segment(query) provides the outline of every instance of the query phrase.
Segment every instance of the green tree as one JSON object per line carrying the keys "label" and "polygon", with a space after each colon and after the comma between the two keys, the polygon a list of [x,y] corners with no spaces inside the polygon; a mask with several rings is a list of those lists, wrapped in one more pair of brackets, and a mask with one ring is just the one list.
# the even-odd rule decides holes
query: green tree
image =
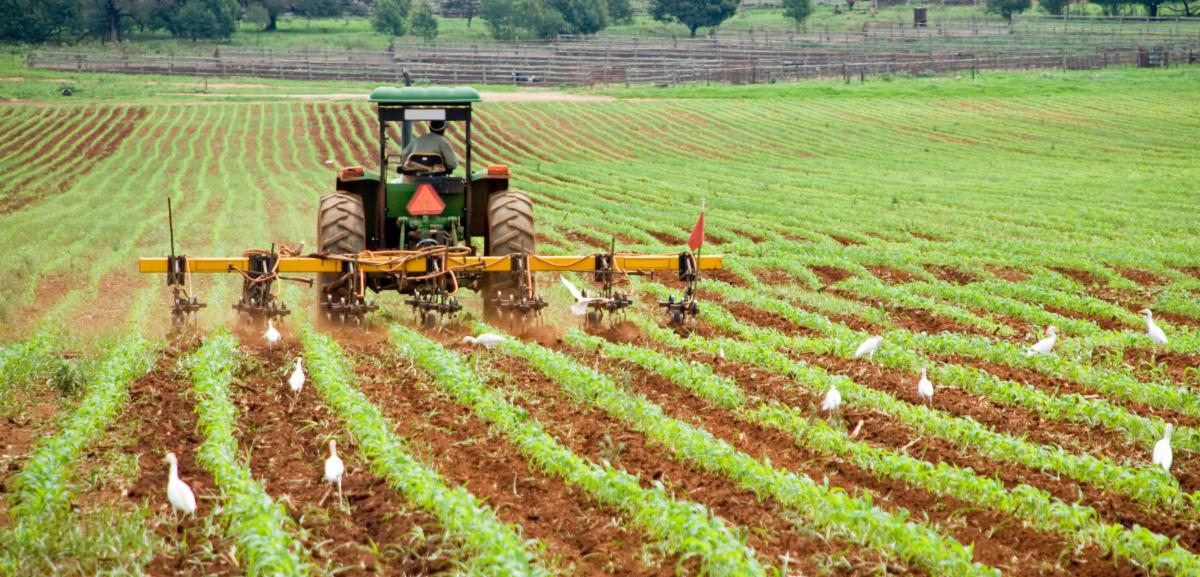
{"label": "green tree", "polygon": [[466,19],[468,28],[470,28],[473,19],[478,13],[480,9],[480,0],[445,0],[442,4],[444,16],[448,12]]}
{"label": "green tree", "polygon": [[560,14],[567,25],[567,32],[574,34],[594,34],[607,27],[609,20],[607,0],[548,0],[549,6]]}
{"label": "green tree", "polygon": [[3,16],[0,20],[0,38],[22,42],[39,43],[81,35],[85,24],[78,0],[0,0],[0,12]]}
{"label": "green tree", "polygon": [[481,0],[480,16],[487,24],[490,32],[494,39],[510,40],[522,38],[549,38],[570,29],[561,13],[551,7],[542,0]]}
{"label": "green tree", "polygon": [[1169,3],[1163,0],[1136,0],[1136,3],[1145,7],[1147,11],[1148,16],[1153,17],[1158,17],[1160,7]]}
{"label": "green tree", "polygon": [[1054,15],[1061,15],[1066,7],[1070,4],[1070,0],[1038,0],[1038,5],[1049,14]]}
{"label": "green tree", "polygon": [[625,24],[631,24],[633,21],[633,12],[631,4],[629,0],[608,0],[608,11],[609,17],[612,23]]}
{"label": "green tree", "polygon": [[438,23],[432,8],[426,0],[421,0],[414,8],[411,16],[410,27],[412,33],[420,37],[427,42],[431,42],[438,36]]}
{"label": "green tree", "polygon": [[688,27],[691,37],[695,37],[697,29],[701,27],[712,27],[718,25],[735,14],[740,0],[651,0],[651,15],[656,20],[664,22],[677,21]]}
{"label": "green tree", "polygon": [[1031,0],[987,0],[987,8],[989,12],[997,13],[1011,21],[1013,15],[1022,12],[1031,8]]}
{"label": "green tree", "polygon": [[405,35],[410,5],[409,0],[377,0],[372,17],[372,26],[376,31],[398,37]]}
{"label": "green tree", "polygon": [[230,37],[235,30],[240,7],[236,0],[183,0],[159,14],[165,28],[175,36],[196,39],[218,39]]}
{"label": "green tree", "polygon": [[342,7],[338,0],[292,0],[292,11],[307,19],[320,18],[330,18],[340,16]]}
{"label": "green tree", "polygon": [[782,4],[785,16],[795,21],[798,28],[813,12],[813,8],[810,0],[783,0]]}

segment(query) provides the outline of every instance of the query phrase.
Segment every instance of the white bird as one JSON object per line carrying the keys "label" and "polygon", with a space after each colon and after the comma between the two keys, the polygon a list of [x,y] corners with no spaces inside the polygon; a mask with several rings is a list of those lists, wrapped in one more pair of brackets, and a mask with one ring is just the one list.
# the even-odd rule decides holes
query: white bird
{"label": "white bird", "polygon": [[463,342],[467,344],[482,345],[488,348],[492,348],[504,341],[505,337],[499,335],[488,333],[483,333],[476,337],[474,336],[468,336],[464,337]]}
{"label": "white bird", "polygon": [[872,336],[858,346],[854,353],[853,358],[858,359],[867,356],[873,359],[873,355],[882,343],[883,338],[879,336]]}
{"label": "white bird", "polygon": [[1164,332],[1153,320],[1151,310],[1147,308],[1140,311],[1140,312],[1145,318],[1147,326],[1147,333],[1156,345],[1166,345],[1168,340]]}
{"label": "white bird", "polygon": [[588,303],[601,299],[594,297],[587,297],[574,285],[564,276],[559,279],[567,288],[577,303],[571,307],[571,312],[577,316],[584,316],[588,311]]}
{"label": "white bird", "polygon": [[173,511],[173,515],[182,512],[186,514],[194,514],[196,507],[196,502],[194,494],[190,487],[179,478],[177,459],[174,453],[168,453],[165,458],[169,465],[169,479],[167,489],[167,495]]}
{"label": "white bird", "polygon": [[328,166],[332,166],[335,164],[335,160],[333,159],[327,159],[324,163]]}
{"label": "white bird", "polygon": [[831,385],[830,389],[825,396],[821,406],[822,411],[830,412],[837,411],[841,405],[842,399],[840,392],[835,385]]}
{"label": "white bird", "polygon": [[1040,340],[1035,344],[1029,347],[1029,349],[1025,354],[1026,357],[1030,357],[1050,354],[1057,341],[1057,329],[1051,324],[1046,330],[1048,336]]}
{"label": "white bird", "polygon": [[1172,450],[1170,442],[1173,429],[1172,424],[1166,424],[1164,437],[1157,442],[1153,450],[1152,459],[1152,464],[1162,466],[1165,471],[1169,473],[1173,460]]}
{"label": "white bird", "polygon": [[268,328],[264,335],[265,338],[271,348],[281,340],[281,333],[274,327],[272,319],[268,319]]}
{"label": "white bird", "polygon": [[299,393],[306,381],[306,377],[302,367],[302,358],[298,356],[296,360],[295,368],[288,379],[288,383],[290,388],[293,393]]}
{"label": "white bird", "polygon": [[920,397],[927,403],[931,403],[934,392],[934,388],[932,383],[927,376],[927,369],[923,366],[921,373],[921,379],[919,380],[917,388],[919,397]]}
{"label": "white bird", "polygon": [[329,444],[330,452],[330,456],[324,461],[324,481],[331,483],[335,483],[338,489],[339,502],[342,502],[342,480],[345,470],[343,462],[338,456],[336,450],[336,439],[331,439]]}

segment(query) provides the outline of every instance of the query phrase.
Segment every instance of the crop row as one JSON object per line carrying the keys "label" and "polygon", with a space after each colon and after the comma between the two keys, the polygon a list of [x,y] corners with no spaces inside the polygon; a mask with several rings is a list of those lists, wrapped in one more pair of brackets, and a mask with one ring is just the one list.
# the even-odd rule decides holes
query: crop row
{"label": "crop row", "polygon": [[[732,413],[740,420],[788,433],[801,446],[827,455],[847,458],[856,465],[878,476],[897,480],[926,491],[953,497],[967,503],[1019,517],[1039,529],[1056,532],[1078,544],[1098,546],[1119,558],[1129,559],[1143,566],[1179,575],[1200,571],[1200,560],[1165,537],[1141,527],[1130,529],[1101,521],[1096,511],[1085,505],[1065,503],[1042,490],[1023,484],[1007,488],[1003,482],[943,462],[935,464],[912,457],[905,453],[854,440],[846,433],[806,416],[806,410],[771,400],[750,399],[732,380],[715,375],[707,366],[670,357],[651,349],[612,343],[573,329],[563,339],[574,347],[600,349],[606,357],[630,362],[661,375],[689,391]],[[670,340],[675,336],[664,329],[642,322],[642,326],[662,340]]]}
{"label": "crop row", "polygon": [[597,501],[627,514],[632,523],[661,544],[665,550],[685,558],[698,557],[702,573],[709,575],[765,575],[765,570],[729,527],[697,503],[673,499],[662,487],[643,488],[638,478],[607,464],[597,464],[579,456],[561,444],[544,430],[541,424],[524,409],[510,403],[502,392],[489,386],[484,378],[477,374],[464,359],[411,329],[395,326],[390,333],[404,355],[433,377],[433,381],[505,437],[540,470],[563,479],[566,483],[578,488]]}
{"label": "crop row", "polygon": [[430,512],[453,539],[461,543],[471,554],[462,568],[467,574],[496,576],[549,575],[531,553],[531,544],[522,539],[514,528],[506,525],[496,517],[495,512],[462,487],[449,488],[437,473],[413,458],[401,437],[393,433],[395,426],[351,383],[353,375],[339,346],[329,337],[304,326],[299,330],[313,384],[355,438],[360,450],[370,463],[374,472],[398,490],[412,506]]}
{"label": "crop row", "polygon": [[[507,338],[499,347],[502,352],[525,359],[530,365],[557,382],[577,401],[594,405],[655,441],[671,449],[677,457],[704,469],[718,472],[760,495],[769,495],[787,508],[807,518],[823,532],[910,562],[938,575],[993,575],[995,570],[973,562],[970,550],[953,539],[941,535],[929,527],[874,507],[869,496],[851,497],[843,491],[829,488],[801,475],[784,471],[741,452],[706,431],[665,415],[661,407],[638,395],[625,391],[609,378],[561,354],[536,344]],[[479,330],[495,330],[480,325]]]}
{"label": "crop row", "polygon": [[187,359],[197,399],[197,425],[205,437],[198,450],[197,460],[212,476],[222,498],[220,513],[228,524],[227,533],[237,544],[236,553],[248,576],[309,575],[313,569],[301,544],[293,535],[298,528],[289,516],[285,508],[271,499],[261,482],[253,478],[249,468],[238,459],[238,446],[235,434],[237,410],[231,399],[230,390],[238,364],[237,340],[229,334],[217,334],[206,339],[203,345]]}
{"label": "crop row", "polygon": [[85,448],[98,439],[128,400],[128,383],[147,373],[153,365],[156,355],[151,343],[139,337],[131,337],[115,347],[89,376],[84,395],[75,409],[63,422],[59,433],[45,439],[37,445],[30,459],[16,478],[10,513],[13,524],[0,541],[6,545],[0,557],[0,568],[6,574],[13,574],[24,555],[52,554],[55,538],[53,527],[70,516],[72,489],[70,474],[76,470]]}
{"label": "crop row", "polygon": [[[723,338],[692,337],[662,340],[668,346],[706,351],[785,375],[816,395],[836,384],[847,404],[871,408],[892,416],[923,434],[943,439],[974,450],[985,457],[1020,464],[1036,470],[1053,471],[1085,483],[1127,495],[1146,504],[1161,507],[1184,507],[1191,512],[1198,506],[1195,496],[1181,491],[1177,482],[1159,469],[1147,467],[1134,469],[1117,465],[1108,460],[1086,455],[1076,455],[1056,446],[1035,445],[1020,439],[998,433],[970,418],[952,416],[928,407],[907,403],[888,393],[862,385],[847,377],[831,374],[819,367],[792,359],[778,349],[786,345],[777,331],[742,328],[744,336],[754,335],[750,342]],[[710,313],[716,308],[710,305],[704,309]],[[711,316],[716,322],[720,322],[719,317]]]}

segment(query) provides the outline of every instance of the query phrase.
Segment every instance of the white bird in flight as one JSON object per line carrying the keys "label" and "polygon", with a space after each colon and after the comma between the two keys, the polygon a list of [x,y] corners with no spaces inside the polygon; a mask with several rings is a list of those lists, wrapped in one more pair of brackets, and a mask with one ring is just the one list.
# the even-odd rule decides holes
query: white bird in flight
{"label": "white bird in flight", "polygon": [[295,367],[288,380],[288,385],[293,393],[299,393],[306,381],[306,377],[302,367],[302,358],[298,356],[296,359]]}
{"label": "white bird in flight", "polygon": [[821,405],[822,411],[833,412],[838,410],[842,402],[842,397],[836,385],[831,385],[829,390],[825,396]]}
{"label": "white bird in flight", "polygon": [[492,348],[504,341],[505,337],[499,335],[488,333],[484,333],[477,336],[467,336],[463,338],[463,342],[467,344],[477,345],[481,345],[488,348]]}
{"label": "white bird in flight", "polygon": [[1147,308],[1140,311],[1140,312],[1145,318],[1147,326],[1147,333],[1156,345],[1166,345],[1168,340],[1164,332],[1154,321],[1152,317],[1152,311]]}
{"label": "white bird in flight", "polygon": [[196,507],[196,500],[194,494],[189,486],[179,478],[177,459],[174,453],[167,453],[165,459],[169,464],[169,479],[167,489],[167,495],[173,511],[173,515],[182,512],[186,514],[194,514]]}
{"label": "white bird in flight", "polygon": [[1050,354],[1057,341],[1057,329],[1052,325],[1047,327],[1046,331],[1048,336],[1040,340],[1035,344],[1029,347],[1029,349],[1025,354],[1026,358],[1041,355],[1046,355]]}
{"label": "white bird in flight", "polygon": [[343,500],[342,487],[342,479],[345,471],[344,464],[337,454],[336,449],[336,439],[331,439],[329,444],[330,456],[324,461],[324,481],[336,484],[338,490],[339,502]]}
{"label": "white bird in flight", "polygon": [[281,339],[281,333],[273,326],[273,320],[268,319],[268,328],[264,335],[265,338],[272,349]]}
{"label": "white bird in flight", "polygon": [[564,276],[559,278],[567,288],[577,303],[571,306],[571,312],[577,316],[584,316],[588,311],[588,303],[600,299],[596,297],[587,297],[574,285]]}
{"label": "white bird in flight", "polygon": [[923,366],[921,373],[921,379],[919,380],[917,388],[918,392],[918,396],[922,398],[927,403],[931,404],[934,391],[933,383],[927,378],[927,369]]}
{"label": "white bird in flight", "polygon": [[1162,466],[1165,471],[1169,473],[1173,460],[1172,450],[1170,442],[1174,425],[1168,423],[1165,428],[1164,437],[1157,442],[1153,450],[1152,459],[1152,464]]}
{"label": "white bird in flight", "polygon": [[854,353],[853,358],[858,359],[866,356],[873,359],[873,355],[882,343],[883,338],[879,336],[872,336],[858,346]]}

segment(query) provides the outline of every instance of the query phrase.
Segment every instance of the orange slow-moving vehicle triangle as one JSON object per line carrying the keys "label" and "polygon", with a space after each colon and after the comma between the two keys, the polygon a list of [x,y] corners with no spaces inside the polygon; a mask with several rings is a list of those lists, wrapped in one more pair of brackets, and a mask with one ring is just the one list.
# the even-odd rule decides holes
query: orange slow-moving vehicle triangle
{"label": "orange slow-moving vehicle triangle", "polygon": [[445,206],[444,202],[429,183],[422,183],[417,188],[407,205],[407,211],[411,216],[434,215],[440,214],[445,210]]}

